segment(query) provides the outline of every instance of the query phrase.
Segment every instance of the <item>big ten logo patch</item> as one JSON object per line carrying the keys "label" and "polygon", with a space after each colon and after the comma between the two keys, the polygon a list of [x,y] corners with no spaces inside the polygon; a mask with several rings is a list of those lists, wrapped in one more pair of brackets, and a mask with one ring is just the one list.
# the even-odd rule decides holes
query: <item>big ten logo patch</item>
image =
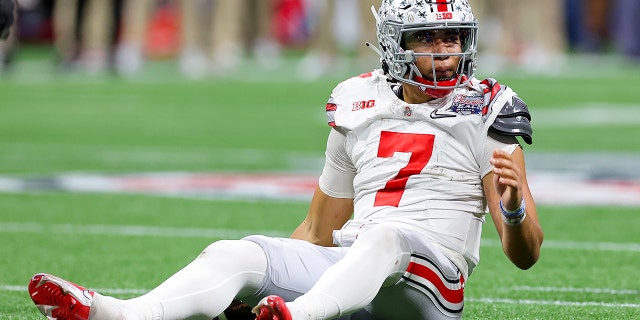
{"label": "big ten logo patch", "polygon": [[357,101],[353,103],[352,111],[362,110],[363,109],[367,109],[375,107],[375,100],[365,100],[367,101],[362,100],[364,101]]}
{"label": "big ten logo patch", "polygon": [[449,12],[439,12],[437,13],[436,14],[436,20],[449,20],[453,19],[453,13]]}

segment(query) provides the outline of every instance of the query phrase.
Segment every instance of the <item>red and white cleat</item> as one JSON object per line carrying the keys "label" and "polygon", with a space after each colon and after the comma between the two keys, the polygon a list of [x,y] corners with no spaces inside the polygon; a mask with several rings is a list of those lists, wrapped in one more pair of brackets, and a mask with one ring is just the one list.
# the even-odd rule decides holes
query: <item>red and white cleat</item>
{"label": "red and white cleat", "polygon": [[50,320],[88,320],[94,292],[70,282],[48,274],[37,274],[32,277],[28,287],[28,290],[32,299],[40,311]]}
{"label": "red and white cleat", "polygon": [[252,312],[256,315],[256,320],[292,320],[292,317],[286,305],[284,300],[280,297],[275,295],[271,295],[264,298],[259,302],[257,306],[253,308]]}

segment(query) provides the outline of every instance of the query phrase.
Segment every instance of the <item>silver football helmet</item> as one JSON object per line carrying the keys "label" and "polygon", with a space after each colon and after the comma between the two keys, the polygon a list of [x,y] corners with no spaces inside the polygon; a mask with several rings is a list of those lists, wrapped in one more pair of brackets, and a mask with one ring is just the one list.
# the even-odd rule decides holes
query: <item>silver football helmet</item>
{"label": "silver football helmet", "polygon": [[[377,14],[373,8],[377,23],[377,37],[380,46],[379,51],[383,67],[389,76],[398,81],[418,86],[423,92],[437,98],[442,97],[449,93],[454,89],[466,85],[474,75],[476,64],[478,21],[474,16],[467,0],[383,0]],[[417,53],[403,47],[403,35],[423,30],[439,30],[441,29],[455,29],[459,31],[462,44],[462,53]],[[418,56],[430,56],[434,62],[436,58],[446,56],[461,56],[460,61],[456,75],[450,79],[437,79],[434,66],[432,75],[423,76],[415,65]]]}

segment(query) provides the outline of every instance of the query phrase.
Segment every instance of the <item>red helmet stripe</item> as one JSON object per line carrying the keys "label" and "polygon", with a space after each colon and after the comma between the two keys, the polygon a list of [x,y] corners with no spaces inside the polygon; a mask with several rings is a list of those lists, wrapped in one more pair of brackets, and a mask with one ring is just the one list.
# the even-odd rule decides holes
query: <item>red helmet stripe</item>
{"label": "red helmet stripe", "polygon": [[448,5],[447,1],[436,1],[437,7],[437,11],[440,12],[449,12],[449,3]]}

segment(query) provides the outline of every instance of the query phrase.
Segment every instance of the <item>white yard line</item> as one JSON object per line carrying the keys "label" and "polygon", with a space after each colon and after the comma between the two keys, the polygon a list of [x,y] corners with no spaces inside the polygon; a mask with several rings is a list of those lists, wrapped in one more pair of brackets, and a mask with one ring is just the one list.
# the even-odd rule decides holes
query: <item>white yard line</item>
{"label": "white yard line", "polygon": [[[640,243],[624,243],[602,242],[582,241],[560,240],[545,240],[542,246],[545,249],[579,250],[586,251],[600,251],[623,252],[640,252]],[[481,245],[485,247],[501,247],[501,243],[496,239],[488,239],[482,238]]]}
{"label": "white yard line", "polygon": [[[616,308],[640,308],[640,304],[628,303],[616,303],[593,301],[583,301],[579,302],[558,300],[532,300],[528,299],[524,300],[515,299],[493,298],[486,298],[465,297],[465,302],[493,304],[497,303],[506,304],[544,305],[562,306],[571,307],[593,307]],[[134,289],[112,288],[91,288],[94,290],[106,294],[143,295],[151,290],[146,289]],[[26,292],[28,287],[24,286],[0,285],[0,291],[11,292]],[[620,291],[622,290],[602,289],[590,289],[593,290],[598,290],[598,293],[609,293],[613,291]],[[567,292],[560,288],[555,288],[558,290],[554,290],[545,287],[543,291],[558,291]],[[534,287],[527,291],[541,291]],[[522,289],[525,287],[518,287]]]}
{"label": "white yard line", "polygon": [[[564,287],[543,287],[521,286],[514,286],[516,287],[505,288],[504,291],[514,291],[537,292],[551,292],[574,293],[587,293],[602,294],[625,295],[636,295],[640,294],[640,290],[613,289],[611,288],[586,288]],[[149,289],[126,289],[118,288],[120,289],[106,288],[93,288],[94,291],[111,294],[144,294],[150,291]],[[27,290],[27,286],[22,286],[0,285],[0,291],[23,291]]]}
{"label": "white yard line", "polygon": [[52,224],[30,223],[16,223],[4,222],[0,224],[0,233],[34,233],[88,235],[129,236],[154,237],[206,238],[217,239],[239,239],[245,236],[253,234],[260,234],[272,236],[288,237],[290,233],[268,230],[209,229],[199,228],[151,227],[153,226],[90,225]]}
{"label": "white yard line", "polygon": [[[142,295],[150,291],[150,289],[134,289],[112,288],[90,288],[93,290],[104,294],[115,295],[119,294],[128,295]],[[4,285],[0,285],[0,292],[4,291],[5,292],[25,292],[28,290],[27,286]]]}
{"label": "white yard line", "polygon": [[503,304],[536,305],[548,305],[570,307],[593,307],[616,308],[640,308],[640,304],[626,303],[613,303],[593,301],[583,301],[579,302],[558,300],[532,300],[526,299],[522,300],[497,298],[482,298],[466,297],[465,302],[483,303],[492,304],[499,303]]}
{"label": "white yard line", "polygon": [[[176,197],[218,200],[250,200],[309,201],[317,184],[317,175],[313,174],[273,172],[254,173],[186,172],[148,172],[127,174],[79,173],[68,173],[44,177],[28,178],[0,176],[0,192],[24,193],[37,192],[109,193],[142,194]],[[547,167],[542,170],[530,170],[529,183],[538,203],[548,205],[590,205],[640,207],[640,175],[601,173],[590,167],[578,172],[557,171],[553,168]],[[640,154],[628,157],[634,161],[628,161],[627,172],[634,173],[639,172]]]}
{"label": "white yard line", "polygon": [[[214,229],[141,226],[103,225],[80,225],[64,224],[22,223],[2,222],[0,226],[0,233],[22,233],[92,235],[121,236],[162,237],[199,238],[224,239],[238,239],[251,234],[261,234],[271,236],[288,237],[289,233],[281,231],[269,230]],[[542,248],[549,249],[624,252],[640,252],[640,243],[583,242],[577,241],[546,240]],[[500,242],[495,239],[482,239],[482,247],[500,247]]]}
{"label": "white yard line", "polygon": [[608,125],[635,125],[640,124],[640,105],[634,104],[606,103],[594,103],[588,104],[548,109],[535,109],[531,110],[532,116],[534,123],[534,129],[539,128],[562,127],[588,127]]}
{"label": "white yard line", "polygon": [[539,292],[559,292],[582,293],[609,294],[618,295],[636,295],[640,294],[640,290],[626,290],[622,289],[600,288],[586,288],[564,287],[543,287],[521,286],[515,286],[517,287],[506,288],[507,291],[516,291]]}

